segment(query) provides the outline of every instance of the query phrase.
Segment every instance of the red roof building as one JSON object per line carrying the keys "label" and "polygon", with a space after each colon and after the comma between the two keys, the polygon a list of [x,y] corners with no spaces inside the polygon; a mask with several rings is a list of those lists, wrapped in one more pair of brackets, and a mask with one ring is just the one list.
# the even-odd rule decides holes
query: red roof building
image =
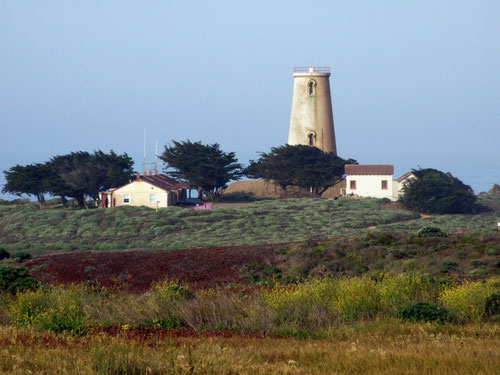
{"label": "red roof building", "polygon": [[138,173],[135,179],[127,184],[115,189],[112,189],[108,192],[104,192],[100,193],[102,205],[104,207],[131,206],[145,206],[157,209],[162,207],[166,207],[176,205],[178,201],[186,199],[189,183],[185,182],[180,182],[165,175],[151,172],[142,175]]}

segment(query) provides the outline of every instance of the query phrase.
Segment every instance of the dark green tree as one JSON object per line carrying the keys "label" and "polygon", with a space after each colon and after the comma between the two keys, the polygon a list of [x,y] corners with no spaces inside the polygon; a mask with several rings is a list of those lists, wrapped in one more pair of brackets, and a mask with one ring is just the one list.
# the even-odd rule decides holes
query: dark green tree
{"label": "dark green tree", "polygon": [[345,164],[356,164],[355,160],[349,159],[345,160],[331,153],[324,152],[318,148],[304,145],[283,145],[285,146],[273,147],[269,153],[260,153],[260,157],[257,161],[251,160],[250,165],[246,168],[245,173],[249,178],[262,178],[266,180],[274,180],[284,191],[289,186],[297,186],[309,190],[314,193],[321,196],[328,188],[336,184],[342,180],[344,175]]}
{"label": "dark green tree", "polygon": [[86,196],[99,201],[99,191],[106,190],[112,187],[117,187],[126,183],[133,178],[133,161],[126,153],[119,155],[111,151],[108,155],[100,150],[93,153],[79,151],[52,158],[49,165],[56,171],[59,179],[54,179],[52,187],[57,195],[63,194],[74,197],[82,207],[88,208]]}
{"label": "dark green tree", "polygon": [[476,209],[476,198],[470,186],[466,185],[461,181],[453,176],[449,173],[445,173],[435,169],[427,168],[429,169],[415,169],[411,172],[417,177],[408,182],[403,188],[403,193],[400,199],[404,206],[415,211],[427,213],[445,214],[474,213]]}
{"label": "dark green tree", "polygon": [[218,143],[205,145],[200,142],[192,142],[188,140],[179,142],[173,140],[173,145],[166,145],[163,153],[160,157],[167,165],[165,169],[166,173],[171,176],[191,183],[197,190],[200,198],[205,197],[209,199],[214,199],[218,197],[229,181],[238,180],[241,176],[242,166],[239,164],[234,152],[223,152]]}
{"label": "dark green tree", "polygon": [[7,181],[2,190],[3,193],[11,193],[19,196],[23,194],[36,197],[40,208],[45,208],[45,198],[44,194],[49,192],[50,187],[51,171],[45,164],[31,164],[25,166],[17,165],[4,172],[6,181]]}

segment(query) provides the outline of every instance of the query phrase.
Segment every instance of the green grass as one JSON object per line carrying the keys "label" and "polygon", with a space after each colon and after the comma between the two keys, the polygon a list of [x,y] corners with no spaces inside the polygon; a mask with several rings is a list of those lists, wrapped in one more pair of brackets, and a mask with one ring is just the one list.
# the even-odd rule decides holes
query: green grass
{"label": "green grass", "polygon": [[446,215],[417,220],[418,214],[400,209],[384,207],[377,198],[329,200],[304,198],[302,199],[270,200],[260,201],[237,207],[216,208],[210,211],[198,211],[172,207],[157,211],[144,207],[123,207],[106,209],[82,210],[49,209],[38,210],[32,206],[0,206],[0,246],[8,250],[29,249],[92,249],[101,250],[144,247],[172,249],[177,248],[258,244],[324,239],[362,234],[371,231],[368,227],[376,226],[377,231],[413,232],[427,225],[437,226],[449,233],[464,230],[474,230],[484,232],[493,231],[500,218],[499,210],[473,215]]}
{"label": "green grass", "polygon": [[156,210],[143,207],[122,207],[103,210],[81,210],[77,211],[60,209],[38,210],[31,207],[0,207],[0,246],[10,250],[29,248],[60,249],[66,250],[79,249],[97,249],[151,247],[175,248],[274,243],[278,242],[301,241],[311,238],[322,239],[352,235],[372,225],[385,224],[413,219],[419,216],[407,211],[380,207],[380,201],[375,199],[327,201],[320,199],[307,199],[270,200],[255,202],[244,206],[201,211],[189,210],[176,207]]}

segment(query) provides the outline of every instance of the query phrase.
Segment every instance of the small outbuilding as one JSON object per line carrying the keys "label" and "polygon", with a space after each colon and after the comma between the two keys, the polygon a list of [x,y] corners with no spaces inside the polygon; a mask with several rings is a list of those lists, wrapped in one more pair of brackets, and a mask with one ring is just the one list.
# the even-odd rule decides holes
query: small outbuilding
{"label": "small outbuilding", "polygon": [[180,182],[155,171],[154,175],[151,170],[148,175],[145,171],[143,175],[138,173],[136,179],[125,185],[109,191],[100,193],[101,203],[102,207],[135,206],[145,206],[153,208],[161,208],[176,205],[178,201],[183,200],[187,198],[187,190],[190,184],[186,182]]}
{"label": "small outbuilding", "polygon": [[395,198],[393,191],[393,183],[394,165],[357,165],[351,164],[345,166],[346,182],[346,195],[355,195],[363,197],[387,198],[393,200],[397,200],[397,192]]}

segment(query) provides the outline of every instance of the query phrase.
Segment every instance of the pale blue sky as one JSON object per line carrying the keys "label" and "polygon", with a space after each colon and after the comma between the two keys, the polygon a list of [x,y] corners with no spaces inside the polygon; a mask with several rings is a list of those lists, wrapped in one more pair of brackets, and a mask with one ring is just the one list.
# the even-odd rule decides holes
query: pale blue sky
{"label": "pale blue sky", "polygon": [[339,156],[357,159],[361,163],[392,163],[399,176],[414,166],[431,167],[451,172],[479,192],[500,181],[500,40],[500,1],[425,0],[419,1],[248,1],[46,1],[0,0],[0,171],[13,165],[47,161],[52,156],[78,150],[110,149],[131,154],[140,170],[143,150],[143,128],[148,132],[148,159],[153,159],[155,140],[162,146],[173,139],[220,143],[225,151],[235,151],[243,163],[274,146],[286,144],[288,133],[294,66],[332,66],[331,85]]}

